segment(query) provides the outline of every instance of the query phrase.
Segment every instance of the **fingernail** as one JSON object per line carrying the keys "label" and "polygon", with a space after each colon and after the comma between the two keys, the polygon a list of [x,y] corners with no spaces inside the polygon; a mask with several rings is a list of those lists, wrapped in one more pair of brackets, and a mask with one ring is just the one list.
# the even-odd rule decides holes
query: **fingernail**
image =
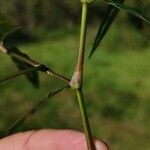
{"label": "fingernail", "polygon": [[95,143],[96,150],[109,150],[108,145],[107,144],[102,142],[98,140],[96,140]]}

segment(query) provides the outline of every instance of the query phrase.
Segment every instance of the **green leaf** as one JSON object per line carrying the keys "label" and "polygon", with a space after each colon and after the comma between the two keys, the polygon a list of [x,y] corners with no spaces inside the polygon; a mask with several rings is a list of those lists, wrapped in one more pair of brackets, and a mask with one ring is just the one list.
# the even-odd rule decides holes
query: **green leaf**
{"label": "green leaf", "polygon": [[48,102],[48,100],[65,89],[66,88],[69,86],[63,86],[65,87],[61,87],[57,89],[50,92],[46,98],[38,102],[31,107],[26,113],[13,124],[7,129],[6,134],[7,135],[9,135],[15,132],[13,131],[17,131],[15,130],[20,127],[26,120],[30,115],[32,115],[44,105]]}
{"label": "green leaf", "polygon": [[9,21],[5,18],[2,18],[0,15],[1,20],[0,21],[0,39],[1,41],[11,34],[14,33],[22,28],[21,26],[16,27],[16,25],[12,24],[9,22],[10,20]]}
{"label": "green leaf", "polygon": [[5,33],[1,38],[1,42],[2,40],[5,45],[9,43],[7,43],[7,39],[9,39],[9,37],[13,34],[14,34],[18,31],[22,29],[22,26],[21,26],[14,28]]}
{"label": "green leaf", "polygon": [[106,3],[115,7],[123,11],[125,11],[137,17],[138,18],[139,18],[146,22],[150,24],[150,19],[149,19],[145,17],[135,10],[129,7],[116,2],[111,0],[110,0],[107,2]]}
{"label": "green leaf", "polygon": [[[9,38],[9,36],[19,30],[20,30],[21,27],[18,27],[14,29],[5,34],[2,38],[2,42],[0,43],[2,43],[4,48],[7,50],[7,54],[10,55],[11,58],[14,63],[15,63],[19,70],[27,70],[31,68],[32,67],[39,67],[40,64],[34,61],[27,55],[23,53],[18,49],[16,47],[12,47],[11,45],[11,48],[8,42],[7,43],[7,38]],[[25,75],[30,82],[36,87],[40,86],[39,85],[39,82],[38,71],[34,69],[35,70],[29,71],[31,72],[26,72]]]}
{"label": "green leaf", "polygon": [[[38,67],[41,65],[35,62],[27,55],[23,53],[18,49],[15,47],[10,47],[12,48],[7,48],[7,52],[10,56],[12,60],[16,65],[19,69],[20,70],[25,70],[29,69],[34,66],[34,67]],[[33,70],[31,71],[26,73],[25,75],[30,82],[36,87],[40,86],[39,85],[39,81],[38,72],[37,70]]]}
{"label": "green leaf", "polygon": [[[100,25],[95,39],[94,42],[92,49],[90,53],[89,58],[91,58],[91,57],[96,50],[97,48],[101,43],[101,42],[111,26],[117,16],[118,12],[119,14],[119,9],[113,6],[110,6],[110,4],[107,8],[106,12],[102,21]],[[125,0],[116,0],[117,2],[124,3]]]}

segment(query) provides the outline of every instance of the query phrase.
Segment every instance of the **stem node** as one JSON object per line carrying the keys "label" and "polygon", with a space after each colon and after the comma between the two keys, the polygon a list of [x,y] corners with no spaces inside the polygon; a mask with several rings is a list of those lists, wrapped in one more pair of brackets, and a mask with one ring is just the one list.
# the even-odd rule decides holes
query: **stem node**
{"label": "stem node", "polygon": [[79,72],[76,71],[73,76],[71,80],[70,85],[72,89],[79,89],[81,86],[81,75],[82,77],[81,72],[77,71]]}
{"label": "stem node", "polygon": [[95,150],[95,146],[93,141],[92,134],[90,128],[88,117],[86,110],[86,107],[82,91],[83,72],[84,60],[85,47],[86,39],[87,20],[87,16],[88,4],[94,0],[81,0],[82,6],[82,14],[81,23],[80,40],[79,49],[78,58],[74,73],[72,77],[71,82],[69,83],[72,88],[76,90],[76,92],[78,100],[79,107],[81,115],[82,123],[84,130],[85,135],[87,143],[88,150]]}

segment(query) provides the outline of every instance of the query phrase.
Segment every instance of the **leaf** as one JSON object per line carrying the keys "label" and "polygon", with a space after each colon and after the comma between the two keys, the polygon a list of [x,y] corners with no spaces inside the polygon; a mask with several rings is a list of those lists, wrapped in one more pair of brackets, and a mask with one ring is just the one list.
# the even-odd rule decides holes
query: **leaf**
{"label": "leaf", "polygon": [[[40,64],[34,61],[27,55],[23,53],[18,49],[15,47],[10,47],[8,43],[7,42],[7,38],[12,34],[19,30],[20,30],[21,27],[18,27],[14,29],[5,34],[2,38],[2,41],[0,47],[1,45],[1,51],[4,49],[2,49],[3,47],[6,51],[8,55],[10,55],[11,58],[14,63],[15,63],[19,70],[27,70],[31,68],[32,67],[39,67]],[[33,70],[29,72],[24,73],[26,74],[25,75],[30,82],[36,87],[40,86],[39,85],[39,79],[37,70]]]}
{"label": "leaf", "polygon": [[69,86],[63,86],[65,87],[61,87],[57,89],[50,92],[46,98],[38,102],[31,107],[26,113],[13,124],[7,129],[6,135],[10,135],[11,134],[15,131],[16,131],[16,129],[22,125],[26,120],[29,116],[33,114],[38,110],[44,105],[46,104],[48,100],[54,96],[59,93],[63,90]]}
{"label": "leaf", "polygon": [[[97,48],[101,43],[101,42],[111,26],[113,22],[117,16],[117,15],[119,12],[119,10],[113,6],[110,6],[110,4],[107,8],[105,15],[99,27],[98,32],[94,41],[94,43],[92,49],[90,53],[89,58],[91,58],[91,57],[96,50]],[[116,0],[117,2],[124,3],[125,0]]]}
{"label": "leaf", "polygon": [[138,18],[139,18],[146,22],[150,24],[150,19],[149,19],[145,17],[135,10],[129,7],[116,2],[111,0],[110,0],[107,2],[106,3],[115,7],[123,11],[125,11],[137,17]]}
{"label": "leaf", "polygon": [[[34,66],[34,67],[38,67],[41,65],[39,64],[38,63],[33,61],[29,56],[23,53],[18,49],[15,47],[10,47],[12,48],[7,48],[7,52],[11,57],[12,60],[16,65],[19,69],[20,70],[26,70]],[[33,70],[29,72],[28,72],[25,74],[28,80],[36,87],[40,86],[39,85],[39,81],[38,72],[37,70]]]}
{"label": "leaf", "polygon": [[25,74],[34,70],[38,70],[39,68],[32,67],[30,68],[25,70],[21,70],[11,74],[7,75],[4,76],[0,78],[0,82],[3,82],[8,80],[19,76]]}
{"label": "leaf", "polygon": [[6,43],[7,41],[7,40],[9,37],[10,36],[21,29],[22,29],[22,26],[20,26],[15,28],[14,28],[6,33],[1,37],[1,41],[3,41],[3,43],[8,44]]}
{"label": "leaf", "polygon": [[7,39],[7,37],[10,38],[8,37],[17,31],[18,31],[23,27],[19,26],[17,27],[12,24],[11,24],[4,19],[6,18],[3,18],[0,22],[0,41],[8,40]]}

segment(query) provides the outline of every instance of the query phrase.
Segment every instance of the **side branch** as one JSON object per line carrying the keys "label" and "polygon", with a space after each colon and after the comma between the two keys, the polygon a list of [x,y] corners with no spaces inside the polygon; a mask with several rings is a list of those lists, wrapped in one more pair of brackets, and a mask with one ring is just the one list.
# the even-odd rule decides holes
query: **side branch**
{"label": "side branch", "polygon": [[44,72],[50,76],[53,76],[58,79],[63,81],[69,85],[70,81],[71,80],[66,77],[55,72],[48,67],[44,65],[33,60],[25,54],[24,54],[16,48],[15,47],[9,48],[9,49],[4,46],[2,41],[1,43],[0,41],[0,52],[5,53],[22,61],[36,68],[40,68],[37,70],[41,70],[39,71]]}
{"label": "side branch", "polygon": [[61,87],[50,92],[47,97],[34,104],[30,109],[26,112],[13,124],[7,129],[6,134],[6,135],[10,135],[19,127],[25,122],[28,117],[32,115],[44,105],[48,102],[49,99],[58,94],[65,89],[69,87],[67,86],[63,86],[65,87]]}

